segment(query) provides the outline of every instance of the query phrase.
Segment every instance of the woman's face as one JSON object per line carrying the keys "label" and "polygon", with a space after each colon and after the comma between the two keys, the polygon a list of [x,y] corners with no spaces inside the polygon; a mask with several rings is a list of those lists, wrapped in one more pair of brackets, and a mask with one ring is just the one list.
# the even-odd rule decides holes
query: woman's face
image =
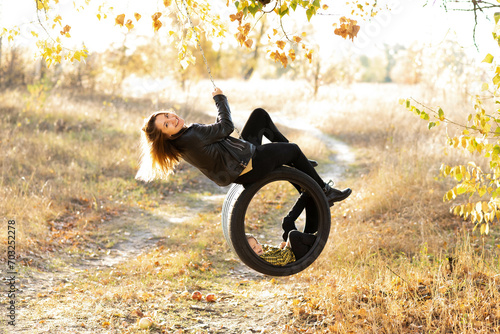
{"label": "woman's face", "polygon": [[263,249],[260,243],[258,243],[256,239],[252,238],[247,238],[248,242],[253,251],[258,255],[262,255],[263,253]]}
{"label": "woman's face", "polygon": [[166,113],[161,113],[156,116],[155,122],[155,126],[161,131],[168,136],[172,136],[178,133],[183,127],[185,123],[183,119],[173,112],[164,112]]}

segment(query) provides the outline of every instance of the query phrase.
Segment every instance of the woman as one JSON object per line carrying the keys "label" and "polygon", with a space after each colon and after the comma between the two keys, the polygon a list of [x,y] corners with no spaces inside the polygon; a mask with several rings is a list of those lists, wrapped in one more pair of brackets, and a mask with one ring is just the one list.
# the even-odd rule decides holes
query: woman
{"label": "woman", "polygon": [[[226,186],[232,183],[245,184],[254,182],[278,167],[284,165],[290,165],[304,172],[313,178],[321,187],[324,191],[330,206],[335,202],[343,200],[351,194],[351,189],[348,188],[342,191],[332,188],[321,179],[310,162],[305,156],[297,145],[289,142],[278,130],[264,109],[255,109],[241,132],[241,140],[230,136],[234,129],[227,98],[219,88],[215,88],[212,94],[218,110],[218,116],[215,123],[207,125],[194,123],[186,127],[184,119],[172,112],[156,112],[146,119],[142,129],[143,141],[141,163],[136,178],[145,181],[150,181],[156,178],[165,178],[172,173],[181,158],[197,168],[205,175],[220,186]],[[272,142],[262,145],[262,136],[266,137]]]}

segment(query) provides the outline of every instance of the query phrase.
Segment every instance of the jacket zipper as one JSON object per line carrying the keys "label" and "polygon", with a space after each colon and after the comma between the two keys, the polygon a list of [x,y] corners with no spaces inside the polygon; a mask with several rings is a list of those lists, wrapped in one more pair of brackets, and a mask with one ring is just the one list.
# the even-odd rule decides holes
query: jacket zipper
{"label": "jacket zipper", "polygon": [[242,150],[243,152],[244,146],[243,144],[239,144],[232,142],[229,140],[228,139],[228,143],[232,146],[240,150],[241,152]]}
{"label": "jacket zipper", "polygon": [[[227,140],[228,144],[231,146],[236,147],[234,148],[241,150],[239,151],[243,151],[244,147],[244,145],[242,144],[238,144],[229,140]],[[244,168],[248,167],[247,166],[247,163],[240,161],[239,164]]]}

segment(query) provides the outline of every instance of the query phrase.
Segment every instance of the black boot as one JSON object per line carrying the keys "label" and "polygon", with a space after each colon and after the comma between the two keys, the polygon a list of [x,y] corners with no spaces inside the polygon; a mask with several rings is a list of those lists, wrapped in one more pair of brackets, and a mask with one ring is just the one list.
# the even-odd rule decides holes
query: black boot
{"label": "black boot", "polygon": [[289,232],[293,230],[297,230],[294,220],[287,219],[287,217],[285,217],[282,222],[282,228],[284,232],[283,231],[282,237],[284,241],[287,241]]}
{"label": "black boot", "polygon": [[329,184],[330,183],[334,184],[331,180],[329,183],[326,183],[323,189],[325,193],[328,202],[330,206],[333,206],[334,202],[338,202],[343,200],[350,196],[352,192],[351,188],[347,188],[343,190],[339,190],[331,187]]}

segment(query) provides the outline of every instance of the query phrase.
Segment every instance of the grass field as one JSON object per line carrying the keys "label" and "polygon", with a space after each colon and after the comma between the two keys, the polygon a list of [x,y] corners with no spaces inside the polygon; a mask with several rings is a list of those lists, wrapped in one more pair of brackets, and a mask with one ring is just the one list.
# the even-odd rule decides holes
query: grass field
{"label": "grass field", "polygon": [[[358,84],[347,87],[322,86],[316,99],[307,97],[308,91],[300,82],[272,81],[226,81],[218,83],[229,98],[236,125],[241,127],[248,112],[257,107],[316,127],[347,144],[356,158],[336,184],[353,189],[353,196],[332,208],[332,230],[326,249],[312,266],[294,277],[272,278],[246,271],[225,244],[220,225],[220,210],[226,189],[216,187],[190,166],[181,164],[172,179],[145,184],[134,180],[138,157],[139,129],[143,118],[155,109],[174,108],[191,122],[212,122],[215,113],[208,82],[193,83],[186,92],[173,88],[149,96],[135,97],[88,96],[66,91],[52,91],[33,86],[30,91],[8,90],[0,93],[0,149],[3,157],[0,184],[0,209],[5,228],[8,219],[16,220],[16,260],[20,281],[18,302],[20,333],[140,333],[137,320],[149,315],[156,324],[149,333],[231,333],[235,332],[292,333],[490,333],[500,331],[500,271],[497,224],[488,237],[472,233],[472,225],[452,216],[442,198],[451,181],[439,178],[439,165],[471,158],[446,149],[444,133],[453,127],[427,130],[426,124],[397,104],[399,98],[411,96],[426,103],[431,101],[458,119],[467,113],[469,102],[458,99],[441,100],[441,95],[425,87],[388,84]],[[337,153],[316,140],[312,140],[295,128],[282,124],[287,136],[323,166]],[[188,297],[196,290],[216,293],[216,303],[196,302]],[[111,267],[95,261],[107,258],[118,249],[124,254]],[[1,244],[1,262],[6,262],[6,232]],[[7,328],[6,319],[1,312],[0,326]],[[2,295],[2,306],[9,300]]]}

